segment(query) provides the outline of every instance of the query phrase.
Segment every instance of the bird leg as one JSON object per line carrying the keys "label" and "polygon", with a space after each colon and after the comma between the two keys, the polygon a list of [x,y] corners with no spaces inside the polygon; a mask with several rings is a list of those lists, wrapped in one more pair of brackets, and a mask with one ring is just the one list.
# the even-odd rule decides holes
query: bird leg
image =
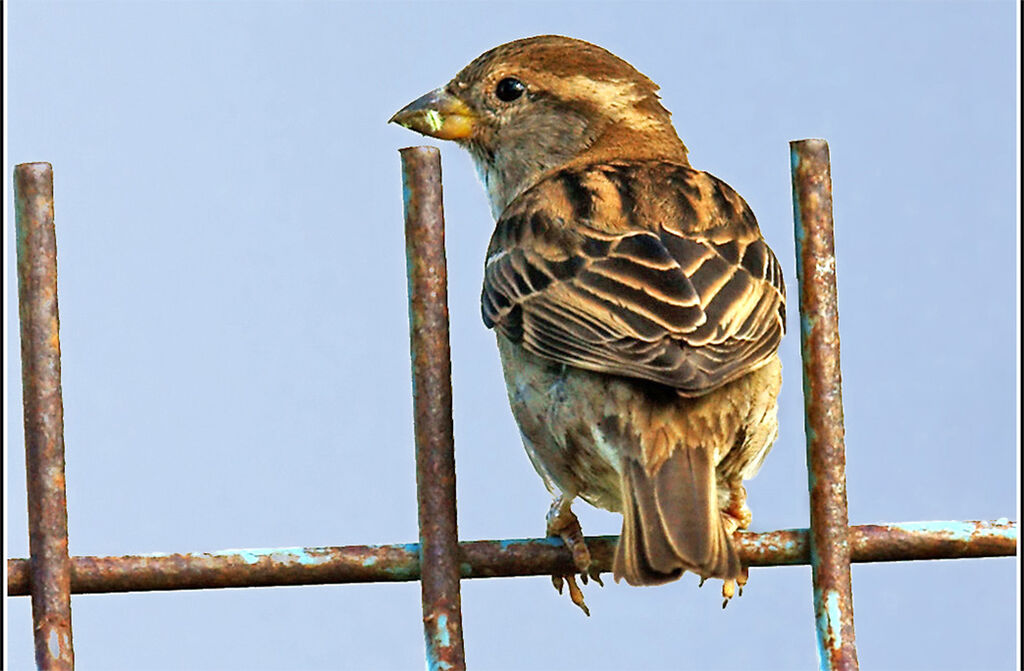
{"label": "bird leg", "polygon": [[[598,572],[591,569],[591,556],[586,544],[579,521],[571,509],[573,497],[559,496],[552,504],[546,516],[548,537],[560,537],[571,552],[574,564],[580,573],[583,584],[587,584],[588,578],[592,577],[599,584],[603,585]],[[589,610],[585,603],[582,591],[576,581],[575,572],[565,576],[559,575],[552,576],[552,583],[561,595],[564,583],[568,582],[570,599],[589,616]]]}
{"label": "bird leg", "polygon": [[564,496],[560,496],[554,500],[546,516],[547,535],[560,537],[572,553],[574,563],[581,572],[586,572],[589,567],[591,560],[590,554],[585,542],[578,519],[571,510],[572,499]]}
{"label": "bird leg", "polygon": [[[746,490],[739,481],[731,484],[729,492],[729,499],[728,506],[722,512],[722,519],[728,534],[731,535],[738,529],[746,530],[752,521],[752,514],[746,503]],[[741,575],[734,580],[725,580],[722,587],[723,603],[723,609],[727,606],[730,599],[736,594],[742,597],[743,589],[748,580],[748,567],[743,564]]]}

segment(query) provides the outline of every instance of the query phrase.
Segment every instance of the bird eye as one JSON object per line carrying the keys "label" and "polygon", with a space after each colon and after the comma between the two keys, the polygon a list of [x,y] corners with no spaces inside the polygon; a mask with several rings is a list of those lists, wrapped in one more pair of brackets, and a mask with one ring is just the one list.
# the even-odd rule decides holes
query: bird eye
{"label": "bird eye", "polygon": [[498,82],[495,90],[495,94],[501,101],[510,102],[520,97],[526,90],[526,86],[520,80],[509,77]]}

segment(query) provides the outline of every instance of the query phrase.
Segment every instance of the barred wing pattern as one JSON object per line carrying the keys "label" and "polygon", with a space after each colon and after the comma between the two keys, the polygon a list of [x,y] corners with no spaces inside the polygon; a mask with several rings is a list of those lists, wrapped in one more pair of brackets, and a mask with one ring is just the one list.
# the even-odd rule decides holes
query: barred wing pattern
{"label": "barred wing pattern", "polygon": [[761,366],[775,353],[785,328],[785,289],[779,263],[763,239],[749,207],[728,185],[706,173],[668,162],[602,164],[564,169],[548,177],[513,201],[499,220],[488,250],[482,297],[483,321],[532,353],[575,367],[648,380],[673,387],[685,396],[702,395]]}

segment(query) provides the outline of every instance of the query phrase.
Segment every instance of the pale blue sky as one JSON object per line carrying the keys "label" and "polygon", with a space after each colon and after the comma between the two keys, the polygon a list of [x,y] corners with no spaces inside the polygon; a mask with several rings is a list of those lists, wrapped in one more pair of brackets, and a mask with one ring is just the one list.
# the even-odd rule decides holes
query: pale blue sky
{"label": "pale blue sky", "polygon": [[[1016,3],[457,3],[21,2],[8,3],[8,182],[15,162],[50,160],[55,170],[71,554],[118,554],[279,546],[409,542],[417,538],[399,149],[424,140],[385,121],[405,103],[445,81],[481,51],[511,39],[548,32],[576,36],[609,48],[658,82],[694,165],[726,180],[748,200],[785,269],[791,296],[778,443],[749,489],[754,531],[807,526],[807,510],[788,140],[824,136],[832,149],[851,519],[852,523],[1016,516]],[[809,567],[754,569],[746,593],[722,612],[717,586],[697,590],[695,577],[649,590],[611,584],[586,590],[593,617],[586,619],[543,578],[464,581],[462,588],[468,662],[477,669],[791,669],[816,665]],[[424,665],[418,583],[85,596],[73,599],[75,649],[79,669],[410,669]],[[468,157],[444,144],[460,534],[465,540],[542,535],[549,497],[523,453],[507,404],[494,342],[478,316],[482,261],[493,221]],[[853,573],[858,649],[864,669],[1010,669],[1015,663],[1017,571],[1013,559],[856,566]],[[8,248],[8,482],[9,555],[27,555],[13,248]],[[9,599],[8,664],[15,670],[32,666],[30,602]],[[620,517],[579,505],[587,534],[618,533]]]}

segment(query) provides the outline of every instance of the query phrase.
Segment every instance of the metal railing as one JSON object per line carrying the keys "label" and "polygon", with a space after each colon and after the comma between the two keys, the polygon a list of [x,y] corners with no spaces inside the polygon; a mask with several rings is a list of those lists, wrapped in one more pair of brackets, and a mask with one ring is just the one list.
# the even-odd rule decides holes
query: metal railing
{"label": "metal railing", "polygon": [[[465,669],[459,585],[460,579],[566,574],[575,568],[560,539],[546,538],[459,542],[457,532],[450,358],[440,161],[436,148],[401,149],[408,265],[420,542],[411,544],[257,549],[199,553],[110,557],[68,556],[52,176],[49,163],[21,164],[14,169],[30,546],[30,559],[7,559],[8,596],[31,596],[36,662],[40,669],[73,669],[70,594],[421,580],[427,666],[431,669]],[[811,565],[821,669],[857,669],[849,563],[1011,556],[1017,553],[1017,524],[1010,520],[926,522],[848,526],[838,324],[828,146],[822,139],[791,142],[811,519],[810,528],[735,535],[741,560],[748,566]],[[595,569],[610,572],[617,536],[587,537]]]}

